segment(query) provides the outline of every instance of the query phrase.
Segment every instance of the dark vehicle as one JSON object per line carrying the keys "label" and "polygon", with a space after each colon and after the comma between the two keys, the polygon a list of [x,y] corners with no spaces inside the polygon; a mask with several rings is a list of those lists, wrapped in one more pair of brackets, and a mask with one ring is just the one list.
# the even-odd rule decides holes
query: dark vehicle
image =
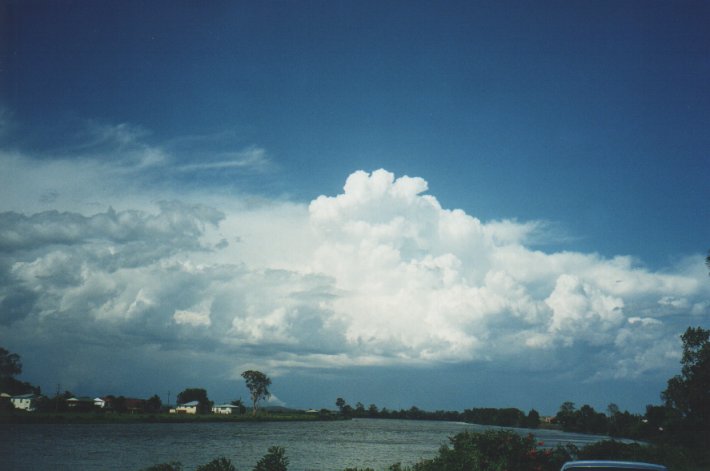
{"label": "dark vehicle", "polygon": [[574,461],[565,463],[562,467],[560,471],[669,471],[666,467],[661,465],[637,462],[620,461],[589,460],[591,461]]}

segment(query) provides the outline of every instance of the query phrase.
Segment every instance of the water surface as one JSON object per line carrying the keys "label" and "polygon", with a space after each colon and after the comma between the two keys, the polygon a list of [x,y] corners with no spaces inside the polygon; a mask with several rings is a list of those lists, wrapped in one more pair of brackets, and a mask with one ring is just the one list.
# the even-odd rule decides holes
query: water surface
{"label": "water surface", "polygon": [[[491,427],[453,422],[357,419],[349,421],[319,422],[261,422],[150,424],[144,423],[122,424],[24,424],[0,425],[0,468],[10,470],[127,470],[136,471],[154,464],[179,460],[187,471],[221,456],[229,458],[239,471],[250,471],[271,445],[284,447],[290,462],[289,471],[341,471],[349,467],[384,469],[397,462],[407,465],[436,455],[440,446],[448,442],[448,437],[465,430],[481,431]],[[600,437],[536,429],[533,434],[547,446],[570,442],[580,446],[600,439]]]}

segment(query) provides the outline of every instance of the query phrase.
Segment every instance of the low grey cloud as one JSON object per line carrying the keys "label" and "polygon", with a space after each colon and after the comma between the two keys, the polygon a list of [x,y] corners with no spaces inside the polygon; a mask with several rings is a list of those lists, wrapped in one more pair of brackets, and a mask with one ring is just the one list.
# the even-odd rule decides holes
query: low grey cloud
{"label": "low grey cloud", "polygon": [[200,248],[196,240],[208,224],[215,225],[223,218],[223,214],[216,210],[202,205],[188,205],[177,202],[160,202],[158,214],[149,214],[134,210],[117,212],[110,208],[105,212],[89,216],[68,212],[48,211],[27,216],[21,213],[11,212],[0,213],[0,250],[7,252],[22,250],[30,250],[40,247],[85,244],[95,241],[103,241],[115,243],[117,247],[149,241],[153,241],[152,247],[162,247],[168,250]]}

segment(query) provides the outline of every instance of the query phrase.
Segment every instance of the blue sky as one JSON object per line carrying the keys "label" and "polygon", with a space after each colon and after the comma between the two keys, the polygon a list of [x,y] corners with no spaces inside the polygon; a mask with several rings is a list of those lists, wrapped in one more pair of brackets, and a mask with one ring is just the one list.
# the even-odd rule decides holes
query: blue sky
{"label": "blue sky", "polygon": [[245,396],[238,373],[250,366],[272,374],[277,400],[300,408],[332,406],[336,397],[393,408],[458,409],[477,406],[513,406],[553,413],[564,400],[604,408],[610,401],[635,411],[657,401],[667,379],[678,371],[679,335],[688,325],[708,326],[710,284],[702,259],[708,248],[708,182],[710,175],[710,7],[704,2],[209,2],[10,2],[0,9],[0,204],[0,337],[4,346],[23,355],[26,378],[52,391],[58,382],[79,393],[151,395],[202,385],[219,401]]}

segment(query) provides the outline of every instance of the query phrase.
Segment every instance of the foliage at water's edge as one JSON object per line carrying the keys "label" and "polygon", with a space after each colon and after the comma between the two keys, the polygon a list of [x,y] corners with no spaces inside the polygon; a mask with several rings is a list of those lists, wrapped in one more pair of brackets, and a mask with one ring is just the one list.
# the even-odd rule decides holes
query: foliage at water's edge
{"label": "foliage at water's edge", "polygon": [[[558,471],[564,462],[579,459],[595,459],[637,461],[666,465],[671,471],[699,471],[705,467],[695,457],[689,456],[685,449],[664,445],[643,445],[636,443],[627,444],[612,440],[602,441],[588,445],[580,449],[571,444],[561,445],[551,449],[544,447],[544,443],[537,442],[533,435],[523,436],[510,430],[490,430],[483,432],[462,432],[450,438],[450,444],[442,446],[434,458],[422,460],[411,466],[402,466],[400,462],[392,464],[386,471]],[[252,471],[287,471],[288,463],[284,448],[272,446],[258,462]],[[196,467],[196,471],[237,471],[235,466],[226,458],[220,457],[204,465]],[[141,471],[184,471],[180,462],[171,462],[152,466]],[[347,468],[343,471],[376,471],[369,468]]]}

